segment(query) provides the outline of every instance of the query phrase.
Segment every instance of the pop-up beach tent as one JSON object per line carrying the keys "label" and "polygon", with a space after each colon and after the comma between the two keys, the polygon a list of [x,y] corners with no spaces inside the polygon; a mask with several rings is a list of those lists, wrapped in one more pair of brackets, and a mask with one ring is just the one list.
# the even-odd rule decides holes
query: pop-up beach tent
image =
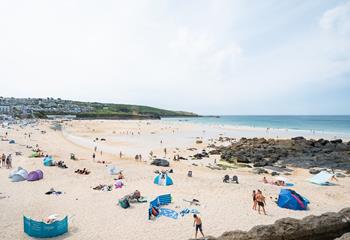
{"label": "pop-up beach tent", "polygon": [[20,170],[13,174],[11,178],[12,183],[13,182],[17,182],[26,180],[28,176],[28,172],[24,169],[20,169]]}
{"label": "pop-up beach tent", "polygon": [[41,238],[49,238],[58,236],[63,234],[67,232],[68,230],[68,218],[67,216],[63,219],[59,221],[54,221],[53,223],[47,224],[41,221],[36,221],[31,219],[24,216],[23,218],[24,224],[24,232],[30,236],[32,237]]}
{"label": "pop-up beach tent", "polygon": [[110,175],[115,175],[120,173],[121,171],[122,173],[122,170],[117,168],[118,167],[116,167],[112,165],[111,165],[107,167],[107,170]]}
{"label": "pop-up beach tent", "polygon": [[277,202],[278,206],[282,208],[285,208],[295,210],[306,210],[309,203],[309,201],[305,198],[296,192],[290,189],[281,189]]}
{"label": "pop-up beach tent", "polygon": [[53,165],[53,160],[51,156],[47,156],[49,157],[45,157],[43,160],[44,167],[45,166],[53,166],[54,164]]}
{"label": "pop-up beach tent", "polygon": [[154,184],[156,184],[164,186],[173,185],[173,180],[167,175],[169,174],[164,173],[160,173],[162,174],[157,175],[154,180]]}
{"label": "pop-up beach tent", "polygon": [[321,171],[321,172],[317,174],[308,180],[311,182],[315,184],[322,185],[330,185],[329,181],[334,177],[334,174],[329,173],[325,171]]}
{"label": "pop-up beach tent", "polygon": [[12,178],[14,174],[15,175],[19,170],[23,169],[23,168],[19,166],[20,167],[18,167],[15,169],[11,170],[10,175],[9,173],[9,178]]}
{"label": "pop-up beach tent", "polygon": [[35,170],[37,171],[33,171],[28,174],[27,181],[35,181],[39,180],[43,178],[43,172],[40,170]]}

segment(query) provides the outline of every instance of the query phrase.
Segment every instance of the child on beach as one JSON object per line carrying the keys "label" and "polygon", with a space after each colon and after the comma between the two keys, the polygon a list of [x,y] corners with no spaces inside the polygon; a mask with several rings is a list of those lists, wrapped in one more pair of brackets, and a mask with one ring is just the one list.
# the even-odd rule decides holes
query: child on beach
{"label": "child on beach", "polygon": [[253,201],[253,205],[252,209],[255,210],[256,210],[257,203],[256,198],[256,192],[254,189],[252,195]]}
{"label": "child on beach", "polygon": [[195,214],[192,216],[194,217],[194,221],[193,225],[195,228],[195,239],[197,239],[197,235],[198,231],[198,229],[204,238],[204,235],[202,229],[202,222],[200,217]]}

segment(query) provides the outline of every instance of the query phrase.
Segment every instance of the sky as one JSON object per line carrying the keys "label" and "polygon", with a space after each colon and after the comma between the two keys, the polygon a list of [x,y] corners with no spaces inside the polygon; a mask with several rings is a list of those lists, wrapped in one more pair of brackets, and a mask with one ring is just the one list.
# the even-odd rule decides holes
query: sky
{"label": "sky", "polygon": [[174,110],[183,110],[204,114],[350,114],[350,1],[332,0],[291,0],[287,1],[273,0],[222,0],[218,1],[196,0],[151,0],[128,1],[106,0],[102,1],[80,0],[0,0],[0,97],[50,97],[76,100],[145,105]]}

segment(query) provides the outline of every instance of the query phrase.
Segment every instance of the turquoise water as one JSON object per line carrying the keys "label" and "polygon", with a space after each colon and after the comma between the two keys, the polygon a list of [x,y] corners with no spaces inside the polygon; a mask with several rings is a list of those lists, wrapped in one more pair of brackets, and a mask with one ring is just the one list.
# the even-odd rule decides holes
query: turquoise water
{"label": "turquoise water", "polygon": [[213,117],[187,118],[174,118],[162,119],[168,121],[183,121],[195,123],[208,124],[223,125],[246,126],[254,127],[271,128],[283,129],[306,130],[311,130],[321,132],[332,132],[337,133],[350,134],[350,115],[346,115],[342,116],[339,115],[335,116],[328,116],[324,115],[320,116],[308,116],[302,115],[304,116],[220,116],[219,118]]}

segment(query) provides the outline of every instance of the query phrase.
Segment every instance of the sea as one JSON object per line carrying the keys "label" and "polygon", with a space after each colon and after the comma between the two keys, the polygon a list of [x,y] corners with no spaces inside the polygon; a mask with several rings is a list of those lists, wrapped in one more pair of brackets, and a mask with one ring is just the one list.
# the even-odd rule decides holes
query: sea
{"label": "sea", "polygon": [[243,126],[276,129],[282,129],[301,130],[314,131],[326,133],[331,133],[350,134],[350,115],[279,115],[235,115],[229,116],[225,115],[225,116],[192,117],[180,118],[166,118],[161,120],[170,121],[175,121],[214,125],[220,125]]}

